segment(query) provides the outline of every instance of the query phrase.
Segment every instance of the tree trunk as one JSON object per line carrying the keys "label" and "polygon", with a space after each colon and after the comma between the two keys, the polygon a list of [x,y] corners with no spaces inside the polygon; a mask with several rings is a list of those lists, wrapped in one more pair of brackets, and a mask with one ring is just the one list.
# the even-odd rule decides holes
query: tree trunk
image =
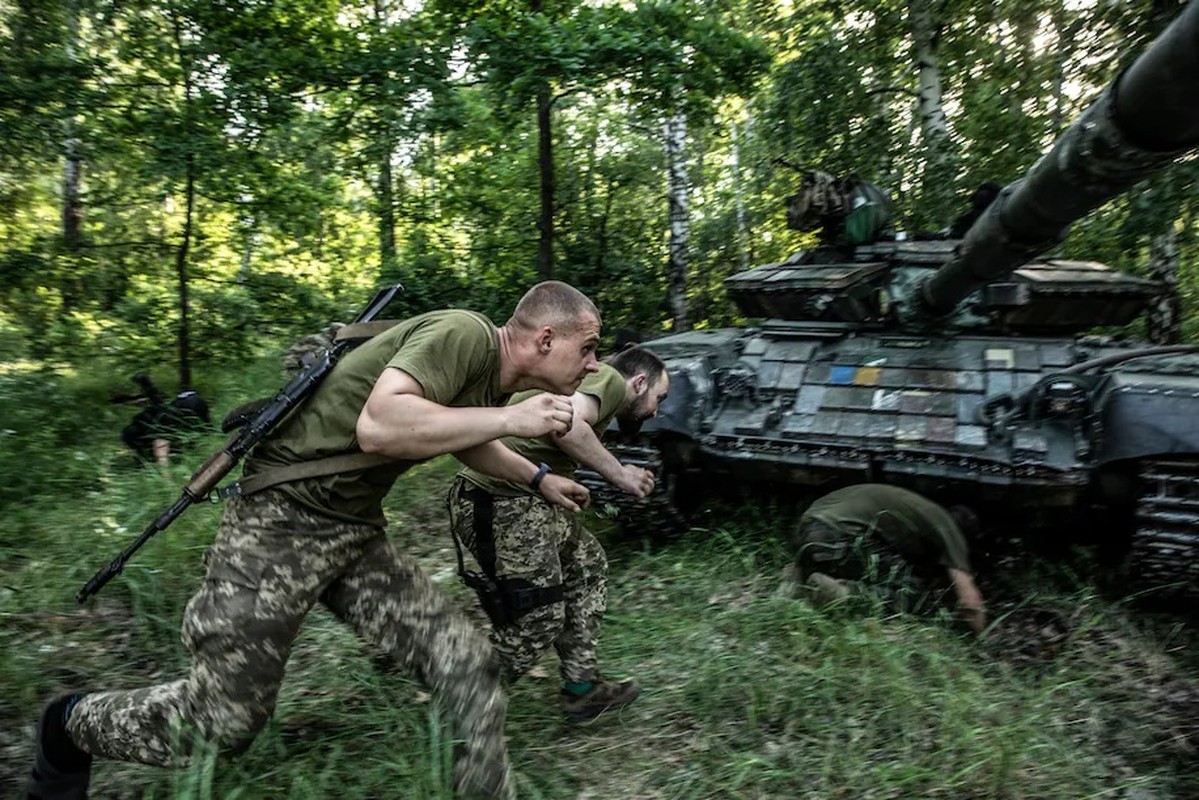
{"label": "tree trunk", "polygon": [[550,86],[545,85],[538,91],[537,98],[538,144],[538,159],[540,182],[540,211],[538,223],[539,234],[538,263],[538,273],[541,281],[552,280],[554,270],[553,253],[555,179],[552,145],[551,106]]}
{"label": "tree trunk", "polygon": [[604,209],[597,228],[596,243],[595,273],[597,282],[602,282],[605,277],[605,273],[609,240],[609,225],[615,190],[615,180],[608,177],[604,201]]}
{"label": "tree trunk", "polygon": [[1154,344],[1178,344],[1181,340],[1181,325],[1182,313],[1178,281],[1178,252],[1175,229],[1172,224],[1166,231],[1153,237],[1150,248],[1149,269],[1151,276],[1160,283],[1161,289],[1151,303],[1147,315],[1147,338]]}
{"label": "tree trunk", "polygon": [[195,147],[193,117],[194,112],[192,77],[185,52],[179,16],[175,16],[173,20],[174,36],[184,84],[183,98],[184,102],[184,133],[186,149],[185,164],[185,217],[181,243],[176,250],[176,269],[180,317],[178,335],[180,391],[191,389],[188,265],[187,261],[193,224],[195,196]]}
{"label": "tree trunk", "polygon": [[[64,124],[64,145],[65,161],[62,208],[63,235],[66,246],[72,250],[77,248],[81,240],[82,216],[81,187],[83,161],[79,153],[80,143],[76,135],[74,115],[68,112]],[[76,60],[76,50],[78,34],[78,10],[77,3],[72,1],[66,4],[67,25],[65,49],[67,61],[73,64]]]}
{"label": "tree trunk", "polygon": [[79,141],[74,135],[74,125],[69,120],[66,125],[64,184],[63,182],[63,204],[62,213],[64,242],[70,250],[77,249],[81,241],[82,217],[81,185],[83,166],[82,158],[78,155]]}
{"label": "tree trunk", "polygon": [[949,126],[944,110],[937,47],[942,24],[940,17],[941,6],[933,0],[909,0],[909,19],[913,43],[913,56],[918,75],[916,111],[925,147],[925,165],[922,189],[927,212],[935,217],[944,217],[949,214],[953,200],[950,170],[950,145]]}
{"label": "tree trunk", "polygon": [[191,389],[188,266],[187,264],[193,220],[195,191],[195,173],[194,154],[189,152],[186,157],[185,220],[182,241],[176,251],[176,269],[178,284],[180,319],[178,336],[180,391]]}
{"label": "tree trunk", "polygon": [[940,32],[940,22],[934,14],[931,0],[909,0],[909,16],[913,40],[913,55],[918,74],[917,111],[926,146],[932,147],[948,137],[949,129],[943,107],[941,82],[937,53],[937,44]]}
{"label": "tree trunk", "polygon": [[[392,164],[392,144],[390,130],[382,134],[383,151],[379,159],[379,174],[375,192],[378,209],[378,230],[380,265],[380,276],[388,281],[395,280],[398,276],[396,261],[395,206]],[[380,36],[386,31],[389,8],[388,0],[375,0],[374,6],[375,19]]]}
{"label": "tree trunk", "polygon": [[[555,180],[553,158],[551,112],[552,98],[551,87],[548,80],[537,90],[536,109],[538,129],[538,160],[540,195],[540,208],[537,226],[539,231],[538,260],[539,280],[552,280],[554,271],[553,252]],[[543,9],[543,0],[531,0],[530,6],[533,13],[541,13]]]}
{"label": "tree trunk", "polygon": [[380,275],[390,280],[398,276],[396,261],[395,206],[390,141],[380,160],[377,193],[377,200],[379,208],[378,230],[380,254]]}
{"label": "tree trunk", "polygon": [[[244,237],[240,265],[236,278],[237,284],[245,284],[251,278],[253,256],[258,239],[257,227],[258,221],[255,212],[244,209],[240,216],[240,227]],[[242,196],[242,202],[248,205],[254,200],[251,196]]]}
{"label": "tree trunk", "polygon": [[689,202],[685,155],[686,125],[685,116],[680,112],[668,118],[664,124],[664,133],[668,178],[669,223],[670,227],[668,277],[668,297],[673,319],[673,327],[675,331],[689,330],[687,298],[686,294],[687,286],[689,239]]}
{"label": "tree trunk", "polygon": [[749,236],[745,211],[743,185],[740,162],[740,130],[735,119],[731,125],[731,164],[734,194],[735,217],[737,236],[738,260],[741,272],[749,269],[750,257],[748,244]]}
{"label": "tree trunk", "polygon": [[1063,1],[1052,8],[1051,17],[1056,42],[1055,61],[1052,85],[1052,111],[1050,133],[1055,137],[1062,131],[1065,115],[1065,102],[1064,89],[1066,70],[1066,63],[1071,55],[1073,32],[1067,21],[1068,10]]}

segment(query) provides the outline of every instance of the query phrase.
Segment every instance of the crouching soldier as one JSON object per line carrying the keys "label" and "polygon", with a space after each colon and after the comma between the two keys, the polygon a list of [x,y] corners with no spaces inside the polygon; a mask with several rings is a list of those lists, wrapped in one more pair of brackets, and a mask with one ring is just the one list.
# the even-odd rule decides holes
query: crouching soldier
{"label": "crouching soldier", "polygon": [[891,612],[935,611],[941,598],[952,595],[960,619],[979,635],[987,624],[982,596],[974,582],[962,528],[977,525],[973,512],[962,506],[946,509],[912,491],[884,484],[860,484],[831,492],[814,502],[802,516],[794,542],[796,549],[795,576],[823,605],[854,595],[876,595]]}
{"label": "crouching soldier", "polygon": [[[562,682],[561,705],[570,721],[584,721],[634,701],[640,689],[634,681],[613,682],[601,679],[597,665],[596,645],[607,596],[607,560],[602,546],[573,514],[563,513],[540,497],[537,484],[548,473],[571,476],[579,463],[593,470],[620,489],[636,497],[645,497],[654,487],[653,473],[636,466],[622,464],[601,444],[600,437],[614,418],[627,433],[638,429],[642,421],[655,415],[669,388],[669,377],[660,359],[647,350],[630,346],[601,365],[599,372],[586,377],[573,396],[574,420],[568,434],[503,440],[506,446],[542,467],[530,484],[498,480],[469,468],[459,473],[448,497],[452,529],[459,550],[460,572],[467,584],[479,593],[481,604],[493,622],[492,643],[500,657],[505,678],[510,682],[531,668],[552,644],[558,653]],[[462,545],[474,555],[484,574],[467,573],[461,564]],[[512,403],[524,402],[532,393],[514,395]]]}

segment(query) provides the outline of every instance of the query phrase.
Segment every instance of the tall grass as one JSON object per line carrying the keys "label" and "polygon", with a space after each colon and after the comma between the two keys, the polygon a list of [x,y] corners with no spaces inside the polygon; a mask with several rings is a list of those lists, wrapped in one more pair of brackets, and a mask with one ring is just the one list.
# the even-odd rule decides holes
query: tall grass
{"label": "tall grass", "polygon": [[[1152,625],[1094,597],[1085,586],[1068,594],[1039,583],[1024,588],[1066,608],[1085,607],[1081,629],[1105,630],[1124,644],[1118,652],[1083,634],[1056,658],[1018,669],[937,622],[816,608],[776,592],[787,530],[772,511],[747,506],[713,515],[677,544],[659,548],[620,539],[598,519],[591,523],[607,543],[611,565],[610,600],[599,655],[608,674],[635,676],[645,689],[637,704],[588,726],[568,726],[559,712],[554,657],[512,688],[508,732],[522,798],[970,798],[1191,797],[1199,795],[1199,780],[1184,751],[1166,746],[1157,727],[1162,686],[1195,685],[1197,664],[1176,657],[1192,640],[1178,619]],[[68,423],[53,432],[62,406],[49,401],[40,424],[48,441],[73,441],[91,471],[75,472],[73,461],[51,483],[28,481],[25,495],[4,501],[5,529],[0,536],[0,678],[0,796],[12,796],[29,762],[33,720],[43,699],[66,688],[131,687],[177,678],[187,667],[177,630],[184,605],[199,582],[201,553],[214,532],[218,508],[196,507],[144,548],[122,575],[85,609],[72,605],[74,591],[174,498],[202,452],[163,468],[132,468],[112,438],[122,420],[101,414],[111,427],[102,437]],[[94,773],[94,798],[449,798],[452,749],[440,711],[418,682],[403,673],[382,672],[350,633],[320,609],[311,615],[296,642],[275,718],[246,754],[233,761],[202,754],[189,769],[171,770],[101,762]],[[389,501],[395,541],[432,575],[453,572],[441,499],[456,466],[443,458],[407,474]],[[241,387],[233,377],[222,391],[241,400],[270,390],[275,372],[264,367]],[[443,586],[466,605],[471,595],[451,579]]]}

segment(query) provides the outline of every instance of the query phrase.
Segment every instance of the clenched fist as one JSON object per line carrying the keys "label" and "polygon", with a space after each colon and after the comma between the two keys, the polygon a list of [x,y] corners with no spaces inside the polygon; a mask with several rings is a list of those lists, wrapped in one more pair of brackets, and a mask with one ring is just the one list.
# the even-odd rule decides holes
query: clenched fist
{"label": "clenched fist", "polygon": [[552,474],[547,474],[539,485],[539,490],[543,497],[552,503],[573,512],[577,512],[589,505],[590,499],[589,490],[584,486],[566,477]]}
{"label": "clenched fist", "polygon": [[622,464],[621,469],[614,484],[621,490],[637,498],[643,498],[652,492],[655,485],[655,479],[653,473],[637,466]]}
{"label": "clenched fist", "polygon": [[533,438],[549,433],[562,435],[570,431],[573,418],[573,405],[570,397],[548,393],[542,393],[529,398],[517,404],[508,407],[507,431],[508,435],[524,438]]}

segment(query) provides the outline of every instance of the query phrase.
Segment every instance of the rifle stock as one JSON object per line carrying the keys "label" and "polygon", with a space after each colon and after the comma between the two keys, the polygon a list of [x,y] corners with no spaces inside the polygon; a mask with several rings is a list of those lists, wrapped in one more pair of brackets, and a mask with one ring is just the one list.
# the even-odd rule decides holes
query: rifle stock
{"label": "rifle stock", "polygon": [[[207,498],[219,483],[256,444],[309,396],[332,369],[343,352],[352,345],[348,342],[337,342],[317,360],[293,378],[229,440],[225,447],[208,458],[185,485],[179,498],[157,518],[127,547],[107,565],[99,570],[75,595],[76,602],[81,604],[98,592],[113,578],[120,574],[130,557],[153,536],[168,527],[191,505]],[[402,287],[397,284],[379,291],[354,321],[358,323],[369,322],[378,316]]]}

